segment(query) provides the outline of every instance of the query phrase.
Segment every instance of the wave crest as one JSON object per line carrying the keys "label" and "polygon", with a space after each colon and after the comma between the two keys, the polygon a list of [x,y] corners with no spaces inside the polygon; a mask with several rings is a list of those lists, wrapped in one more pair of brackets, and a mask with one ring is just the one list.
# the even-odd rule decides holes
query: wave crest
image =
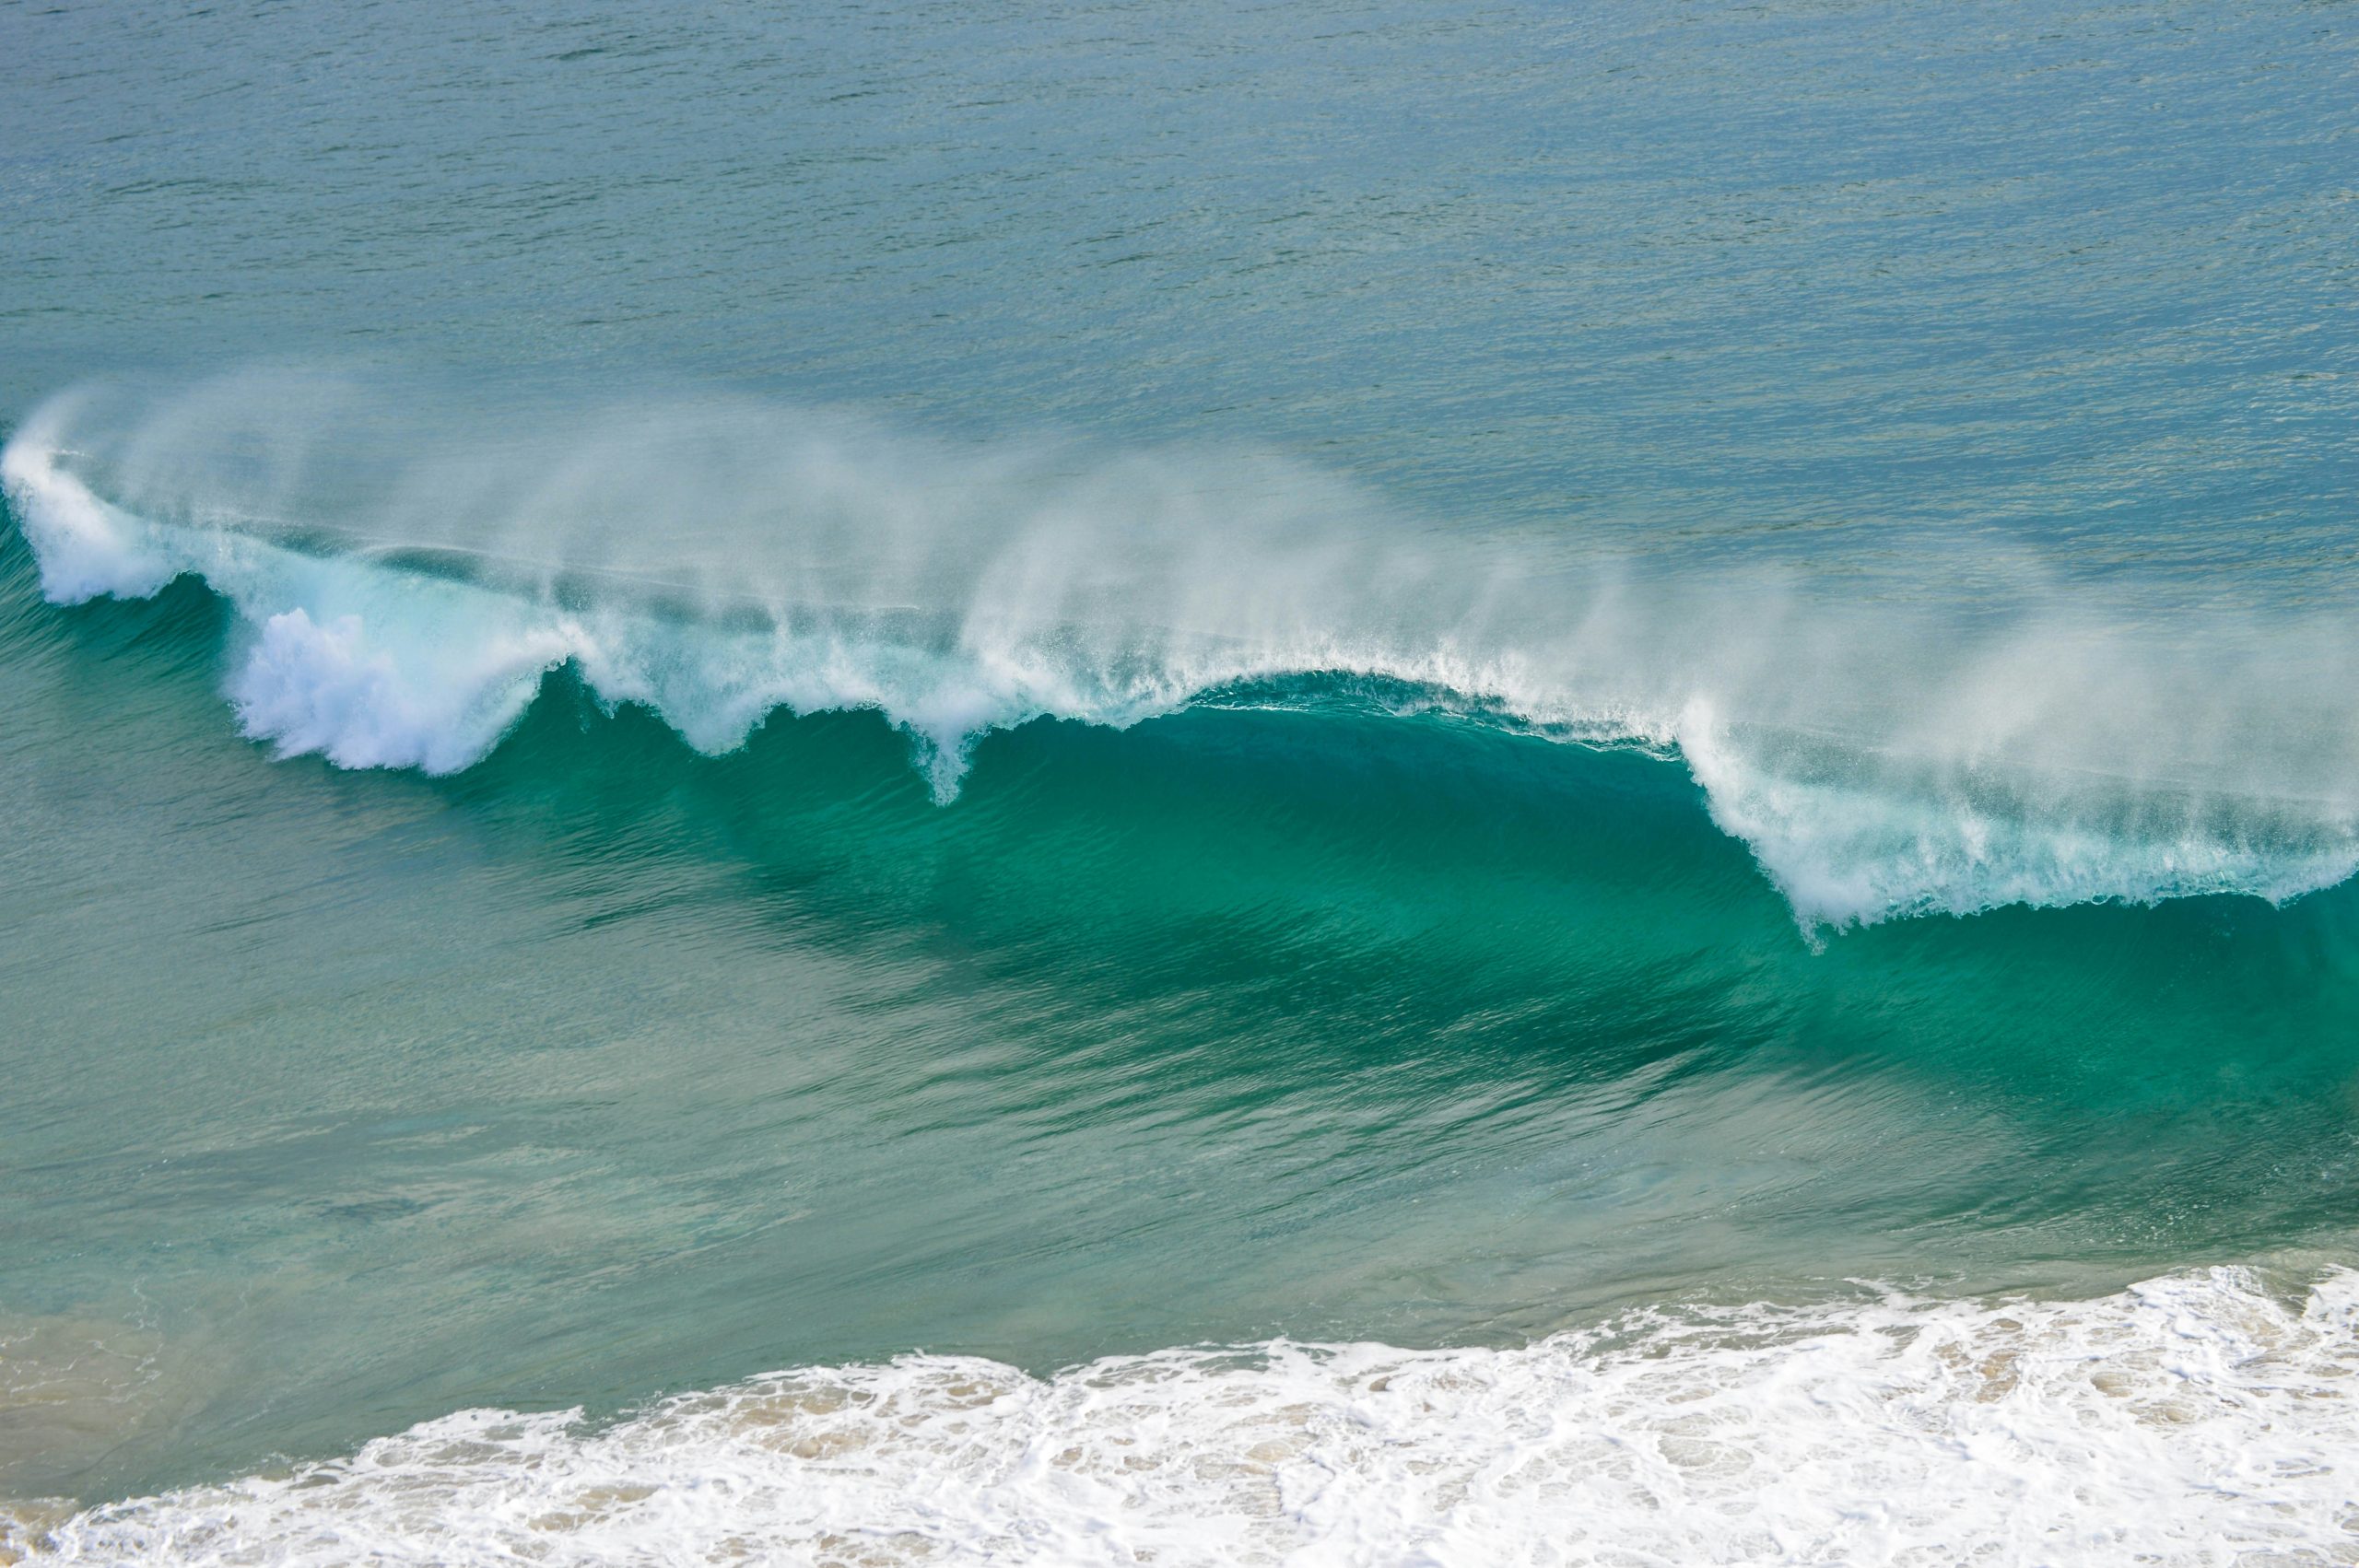
{"label": "wave crest", "polygon": [[1651,743],[1684,757],[1719,826],[1746,842],[1807,929],[1993,907],[2246,892],[2279,901],[2344,880],[2359,866],[2359,646],[2332,620],[2256,608],[2167,620],[2060,591],[2020,556],[1979,557],[1972,596],[1942,598],[1938,551],[1908,592],[1869,599],[1759,572],[1637,578],[1575,549],[1439,532],[1335,478],[1262,453],[1108,451],[1049,442],[959,449],[839,417],[712,399],[530,417],[491,438],[342,381],[251,373],[170,392],[92,389],[45,404],[0,452],[0,477],[54,603],[147,595],[191,573],[230,601],[244,626],[226,689],[248,735],[344,766],[464,769],[497,744],[553,669],[571,664],[603,702],[645,704],[700,751],[733,749],[773,709],[878,708],[912,737],[939,799],[952,800],[981,735],[1046,717],[1125,727],[1202,698],[1309,674],[1392,682],[1434,706],[1577,742]]}

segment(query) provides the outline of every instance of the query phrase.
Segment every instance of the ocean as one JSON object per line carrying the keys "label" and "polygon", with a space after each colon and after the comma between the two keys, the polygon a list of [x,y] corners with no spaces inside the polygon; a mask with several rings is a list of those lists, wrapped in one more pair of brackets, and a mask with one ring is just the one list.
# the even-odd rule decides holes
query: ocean
{"label": "ocean", "polygon": [[2359,1559],[2359,18],[2349,4],[1169,4],[195,6],[135,1],[0,11],[0,1563],[2350,1563]]}

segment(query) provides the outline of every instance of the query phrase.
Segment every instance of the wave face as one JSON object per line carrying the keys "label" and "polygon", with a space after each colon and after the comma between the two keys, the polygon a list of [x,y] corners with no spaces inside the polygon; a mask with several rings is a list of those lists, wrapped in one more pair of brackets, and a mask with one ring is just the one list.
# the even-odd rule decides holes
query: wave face
{"label": "wave face", "polygon": [[2359,1276],[2339,1270],[2292,1303],[2237,1269],[2165,1277],[2093,1302],[1974,1304],[1895,1298],[1836,1307],[1653,1310],[1514,1350],[1401,1351],[1379,1345],[1273,1344],[1245,1352],[1181,1350],[1102,1361],[1039,1380],[988,1360],[918,1355],[878,1365],[804,1369],[668,1399],[611,1425],[584,1425],[579,1414],[466,1410],[292,1471],[111,1504],[52,1524],[18,1521],[13,1547],[39,1562],[1770,1562],[1824,1561],[2206,1564],[2343,1562],[2358,1525],[2350,1444],[2359,1372]]}
{"label": "wave face", "polygon": [[243,623],[224,686],[247,735],[344,766],[464,770],[500,743],[553,671],[569,666],[604,704],[647,707],[700,752],[733,751],[771,713],[874,708],[909,734],[938,800],[954,798],[980,736],[1048,718],[1121,727],[1193,705],[1286,706],[1310,677],[1389,704],[1590,744],[1637,743],[1683,759],[1719,827],[1745,842],[1806,929],[1945,911],[2237,893],[2281,901],[2343,881],[2359,862],[2359,654],[2340,618],[2254,603],[2205,614],[2065,591],[2031,558],[1977,556],[1970,596],[1945,595],[1941,550],[1916,579],[1840,603],[1790,572],[1635,573],[1603,556],[1438,531],[1341,480],[1272,455],[1220,450],[1110,451],[1047,441],[968,447],[896,435],[861,420],[716,398],[523,413],[489,436],[424,397],[303,373],[252,372],[182,389],[89,388],[46,404],[0,452],[0,474],[53,603],[151,595],[179,576],[201,577]]}

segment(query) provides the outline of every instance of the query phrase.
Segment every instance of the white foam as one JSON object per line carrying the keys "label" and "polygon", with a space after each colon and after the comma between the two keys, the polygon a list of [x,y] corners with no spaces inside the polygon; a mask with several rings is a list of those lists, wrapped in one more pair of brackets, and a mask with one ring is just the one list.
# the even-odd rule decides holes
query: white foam
{"label": "white foam", "polygon": [[1510,1351],[1277,1343],[1247,1352],[1181,1351],[1106,1360],[1040,1380],[989,1361],[915,1355],[881,1365],[800,1370],[669,1400],[605,1426],[564,1414],[464,1411],[294,1471],[99,1507],[16,1542],[42,1562],[305,1564],[583,1562],[1554,1564],[2351,1563],[2359,1552],[2359,1276],[2341,1271],[2290,1304],[2240,1270],[2160,1279],[2098,1301],[1978,1304],[1892,1298],[1818,1307],[1656,1310]]}
{"label": "white foam", "polygon": [[[1810,603],[1765,578],[1647,591],[1601,568],[1543,576],[1527,551],[1439,538],[1338,479],[1255,452],[1113,451],[1023,443],[961,451],[836,418],[712,399],[587,413],[490,438],[429,422],[406,404],[303,377],[248,376],[163,394],[89,392],[46,404],[0,452],[0,475],[54,602],[146,595],[193,573],[233,603],[244,626],[225,686],[248,734],[348,766],[466,767],[499,743],[550,671],[569,661],[604,701],[645,703],[705,752],[732,749],[772,709],[877,708],[910,734],[940,799],[953,798],[978,736],[1048,715],[1125,726],[1237,683],[1337,671],[1403,682],[1574,740],[1645,740],[1683,755],[1720,827],[1747,843],[1806,928],[1995,907],[2243,892],[2280,901],[2345,880],[2359,860],[2359,640],[2333,618],[2248,611],[2155,625],[2045,584],[2022,562],[1977,561],[1996,577],[1964,619],[1918,604]],[[388,559],[383,546],[462,552],[484,569],[462,578]]]}

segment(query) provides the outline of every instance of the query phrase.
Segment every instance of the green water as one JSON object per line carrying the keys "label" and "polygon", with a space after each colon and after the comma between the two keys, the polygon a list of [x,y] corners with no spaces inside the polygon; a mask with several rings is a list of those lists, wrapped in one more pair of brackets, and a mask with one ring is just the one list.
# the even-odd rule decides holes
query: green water
{"label": "green water", "polygon": [[2359,1197],[2353,895],[2339,889],[2283,908],[2233,897],[1912,920],[1811,942],[1674,762],[1377,711],[1344,684],[1287,694],[1297,711],[1196,709],[1117,731],[1045,720],[986,739],[957,802],[934,804],[901,736],[868,713],[771,719],[739,754],[706,759],[640,711],[607,715],[560,679],[489,760],[447,779],[276,762],[224,724],[213,676],[229,629],[216,600],[186,582],[151,603],[49,609],[12,543],[6,578],[8,989],[7,1309],[14,1318],[140,1326],[156,1362],[122,1429],[11,1454],[18,1491],[119,1492],[348,1442],[464,1404],[602,1407],[780,1364],[956,1348],[1046,1368],[1100,1352],[1273,1335],[1507,1343],[1626,1300],[1837,1293],[1860,1274],[1969,1288],[2114,1285],[2174,1264],[2339,1241]]}

